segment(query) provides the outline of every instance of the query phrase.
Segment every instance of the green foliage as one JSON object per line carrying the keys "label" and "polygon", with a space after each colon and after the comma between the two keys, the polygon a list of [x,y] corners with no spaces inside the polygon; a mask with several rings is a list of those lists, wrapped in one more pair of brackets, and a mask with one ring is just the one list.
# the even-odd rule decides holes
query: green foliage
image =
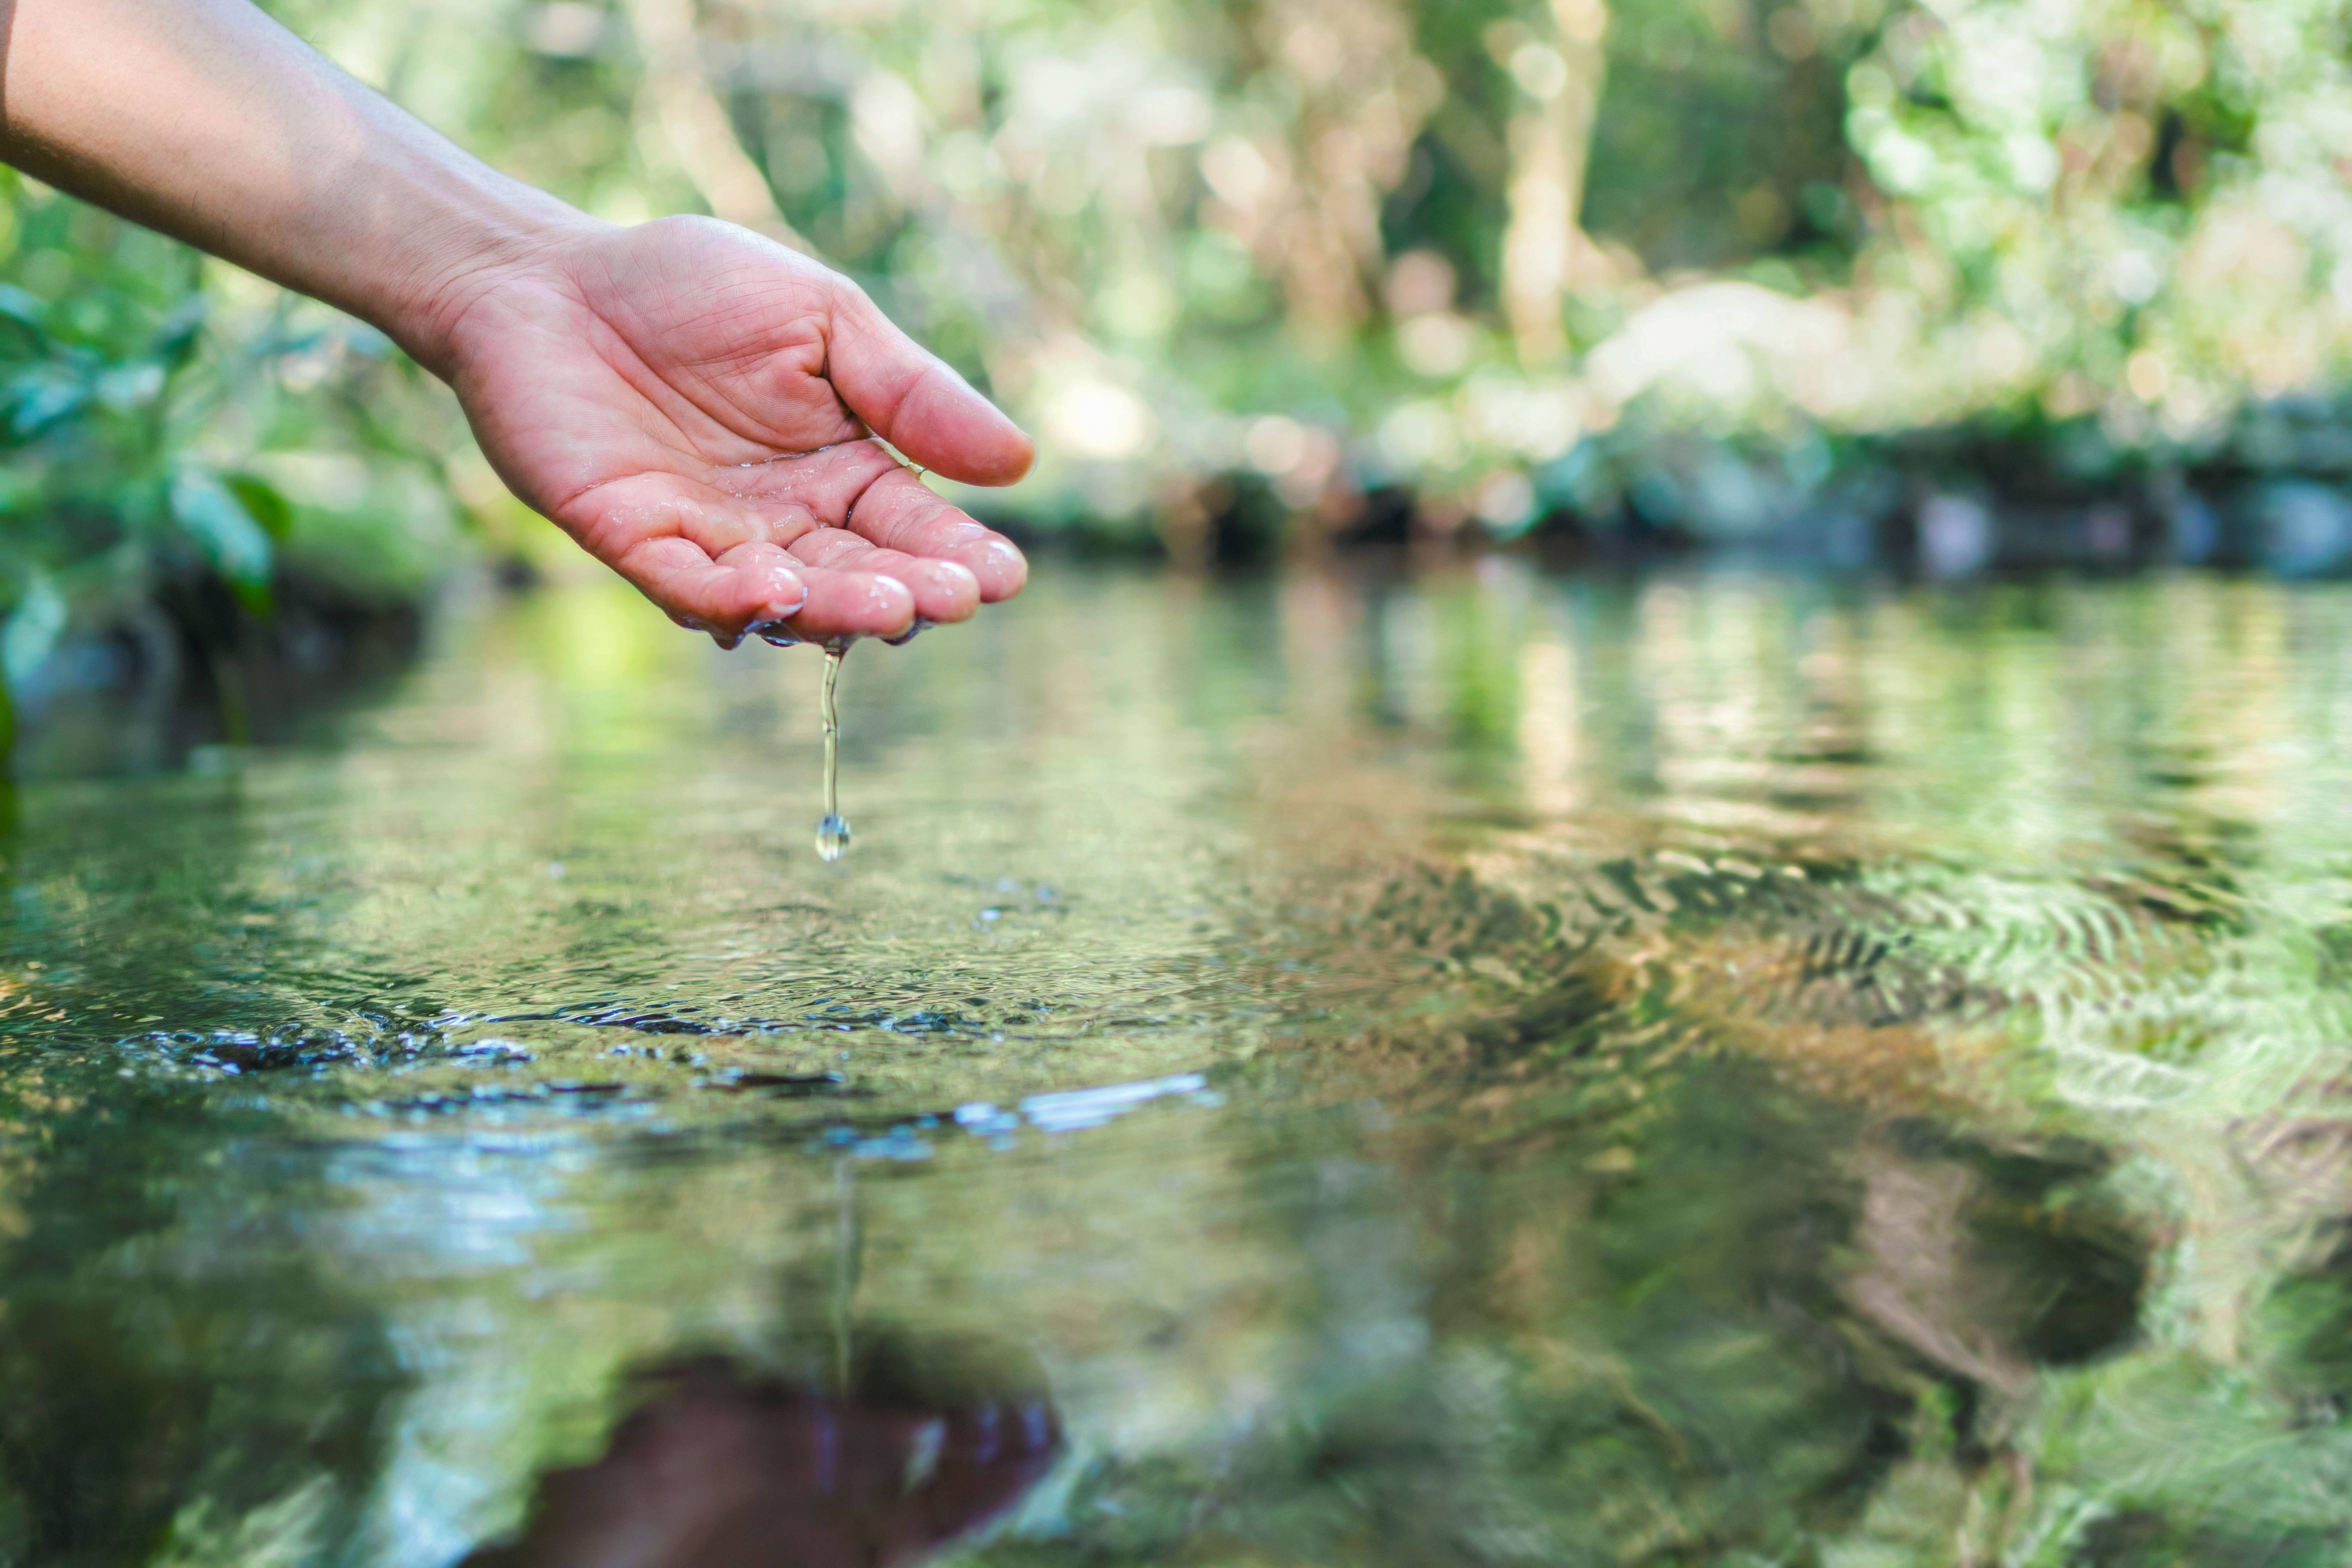
{"label": "green foliage", "polygon": [[[1738,536],[1822,506],[1868,510],[1846,485],[1901,431],[1960,425],[2023,451],[2096,444],[2111,476],[2210,458],[2238,438],[2240,409],[2336,382],[2352,347],[2352,207],[2336,170],[2352,96],[2344,2],[2038,0],[1475,0],[1474,4],[972,0],[944,7],[846,0],[618,0],[556,5],[279,1],[288,23],[489,159],[619,222],[698,205],[791,236],[846,271],[1045,437],[1041,476],[992,506],[1046,526],[1158,528],[1173,542],[1226,495],[1262,492],[1290,526],[1347,527],[1384,488],[1412,497],[1423,522],[1513,532],[1555,511]],[[142,593],[158,571],[210,573],[260,612],[277,559],[320,539],[344,572],[428,579],[417,514],[380,481],[403,472],[516,548],[448,410],[376,341],[55,195],[10,180],[0,293],[0,499],[18,678],[63,604]],[[287,487],[284,453],[355,459],[367,481]]]}
{"label": "green foliage", "polygon": [[[9,684],[20,689],[77,620],[101,624],[164,595],[172,582],[216,581],[249,616],[267,618],[289,550],[302,559],[317,506],[298,505],[278,479],[289,457],[341,452],[366,464],[407,466],[438,489],[451,419],[444,407],[415,395],[423,378],[371,332],[216,270],[185,247],[0,170],[0,650]],[[414,525],[414,517],[379,518],[381,532]]]}

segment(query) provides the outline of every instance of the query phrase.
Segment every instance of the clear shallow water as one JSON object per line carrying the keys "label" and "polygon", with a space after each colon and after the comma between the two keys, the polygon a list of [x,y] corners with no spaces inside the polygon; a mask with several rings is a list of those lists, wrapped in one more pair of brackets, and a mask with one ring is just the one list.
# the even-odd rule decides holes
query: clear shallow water
{"label": "clear shallow water", "polygon": [[2198,578],[1912,594],[1728,576],[1604,584],[1496,565],[1401,583],[1312,575],[1228,584],[1054,570],[1008,612],[847,662],[841,790],[856,848],[820,863],[816,654],[714,650],[603,588],[457,609],[405,683],[301,745],[208,755],[182,775],[27,787],[8,844],[0,1020],[0,1563],[904,1563],[944,1547],[989,1564],[2336,1562],[2352,1545],[2352,1275],[2342,1226],[2352,1207],[2352,593]]}

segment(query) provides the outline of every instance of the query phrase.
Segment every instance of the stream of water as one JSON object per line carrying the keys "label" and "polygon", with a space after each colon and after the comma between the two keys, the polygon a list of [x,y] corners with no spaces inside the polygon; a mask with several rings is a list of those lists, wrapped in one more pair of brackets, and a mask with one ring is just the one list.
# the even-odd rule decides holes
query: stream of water
{"label": "stream of water", "polygon": [[824,738],[823,773],[823,811],[814,843],[819,858],[828,863],[838,860],[848,851],[851,839],[850,827],[839,810],[839,753],[840,726],[838,699],[839,679],[846,648],[826,650],[819,700]]}
{"label": "stream of water", "polygon": [[[1332,572],[1220,583],[1058,567],[977,622],[859,656],[845,731],[827,732],[815,650],[716,649],[603,584],[454,605],[399,684],[287,745],[206,752],[171,773],[26,784],[0,858],[0,1563],[383,1564],[1071,1564],[2335,1563],[2352,1542],[2352,590],[2196,576],[1921,590],[1735,574],[1555,578],[1507,560],[1407,578]],[[833,747],[860,849],[828,866],[806,816]]]}

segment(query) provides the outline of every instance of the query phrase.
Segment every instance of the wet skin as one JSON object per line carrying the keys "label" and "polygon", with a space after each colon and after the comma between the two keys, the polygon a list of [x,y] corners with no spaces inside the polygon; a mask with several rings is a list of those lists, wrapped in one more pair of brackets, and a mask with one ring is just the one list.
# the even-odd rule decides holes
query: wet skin
{"label": "wet skin", "polygon": [[763,237],[705,217],[617,228],[485,166],[331,65],[257,9],[231,0],[11,0],[0,15],[0,161],[368,320],[457,391],[485,454],[517,493],[677,619],[730,643],[751,630],[830,642],[960,619],[1019,590],[1027,569],[1016,549],[928,490],[875,436],[912,462],[964,483],[1011,484],[1029,468],[1030,441],[950,367],[913,343],[851,281]]}
{"label": "wet skin", "polygon": [[513,269],[470,280],[454,310],[448,372],[488,456],[515,491],[680,621],[730,643],[747,633],[788,633],[804,640],[904,636],[918,622],[955,623],[1021,589],[1027,567],[1016,547],[936,495],[874,435],[927,468],[967,483],[1005,484],[1025,473],[1034,453],[1027,437],[950,368],[913,343],[848,280],[782,247],[718,221],[679,217],[625,230],[583,226]]}

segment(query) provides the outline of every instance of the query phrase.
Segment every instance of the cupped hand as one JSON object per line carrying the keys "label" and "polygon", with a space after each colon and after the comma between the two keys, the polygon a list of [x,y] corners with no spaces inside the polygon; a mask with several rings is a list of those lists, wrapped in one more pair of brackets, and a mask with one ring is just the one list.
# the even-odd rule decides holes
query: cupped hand
{"label": "cupped hand", "polygon": [[1009,484],[1026,472],[1034,452],[1028,437],[950,367],[912,342],[849,280],[776,244],[719,220],[684,217],[624,229],[585,225],[533,248],[523,260],[473,280],[450,309],[444,368],[490,461],[512,489],[677,620],[730,645],[747,631],[813,640],[906,635],[919,622],[954,622],[1021,589],[1027,565],[1016,547],[935,495],[874,436],[924,468],[971,484]]}

